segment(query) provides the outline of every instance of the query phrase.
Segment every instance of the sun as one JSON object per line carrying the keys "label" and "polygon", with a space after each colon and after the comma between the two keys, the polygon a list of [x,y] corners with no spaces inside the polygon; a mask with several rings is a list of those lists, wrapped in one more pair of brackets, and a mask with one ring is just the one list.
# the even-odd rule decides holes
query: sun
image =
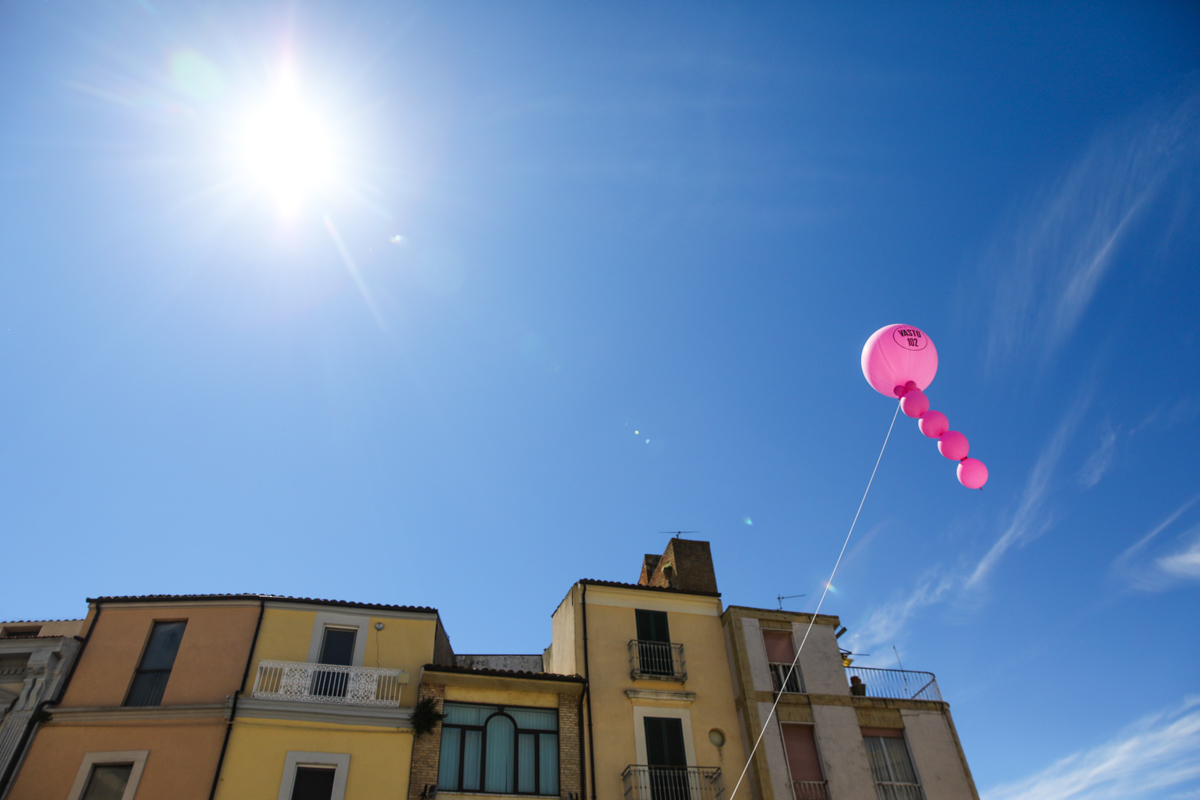
{"label": "sun", "polygon": [[273,198],[282,213],[291,214],[308,198],[328,187],[334,177],[335,156],[331,131],[315,110],[308,106],[293,85],[286,82],[271,100],[250,114],[244,128],[242,140],[242,158],[249,177],[259,190]]}

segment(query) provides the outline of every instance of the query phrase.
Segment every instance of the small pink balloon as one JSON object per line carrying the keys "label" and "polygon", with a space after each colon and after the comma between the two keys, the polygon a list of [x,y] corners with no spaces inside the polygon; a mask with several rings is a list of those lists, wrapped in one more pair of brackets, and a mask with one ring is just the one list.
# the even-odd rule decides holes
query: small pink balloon
{"label": "small pink balloon", "polygon": [[960,461],[969,455],[969,444],[967,438],[959,432],[950,430],[940,436],[938,440],[938,449],[943,456],[951,460]]}
{"label": "small pink balloon", "polygon": [[988,481],[988,469],[982,461],[972,458],[963,458],[957,468],[957,476],[960,483],[964,486],[971,489],[979,489]]}
{"label": "small pink balloon", "polygon": [[949,430],[948,418],[941,412],[934,410],[928,410],[920,417],[919,424],[919,428],[922,434],[930,438],[936,439]]}
{"label": "small pink balloon", "polygon": [[926,395],[918,389],[913,388],[906,392],[900,400],[901,409],[909,418],[919,419],[929,408],[929,401]]}

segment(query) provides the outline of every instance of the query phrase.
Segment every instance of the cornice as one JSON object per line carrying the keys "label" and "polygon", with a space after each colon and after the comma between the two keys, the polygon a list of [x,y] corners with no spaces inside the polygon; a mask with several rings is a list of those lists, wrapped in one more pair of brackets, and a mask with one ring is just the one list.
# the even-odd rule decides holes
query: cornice
{"label": "cornice", "polygon": [[678,702],[689,704],[695,700],[696,696],[695,692],[663,690],[632,689],[627,689],[623,692],[630,700],[646,700]]}
{"label": "cornice", "polygon": [[353,726],[368,726],[411,730],[410,720],[412,709],[407,707],[395,708],[328,704],[262,699],[246,697],[238,700],[237,719],[248,718],[311,722]]}
{"label": "cornice", "polygon": [[63,724],[76,724],[102,722],[129,723],[165,722],[175,720],[223,720],[226,715],[226,703],[220,703],[138,707],[76,707],[62,708],[54,707],[50,709],[54,723]]}

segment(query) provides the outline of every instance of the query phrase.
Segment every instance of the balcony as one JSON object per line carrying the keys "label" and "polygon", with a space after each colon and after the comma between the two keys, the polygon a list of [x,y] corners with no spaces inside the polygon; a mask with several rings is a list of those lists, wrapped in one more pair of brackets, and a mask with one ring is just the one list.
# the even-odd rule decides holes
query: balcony
{"label": "balcony", "polygon": [[924,800],[923,792],[919,784],[895,782],[886,782],[876,781],[878,800]]}
{"label": "balcony", "polygon": [[794,800],[828,800],[828,796],[826,781],[792,781]]}
{"label": "balcony", "polygon": [[[942,699],[933,673],[903,670],[860,667],[846,667],[847,678],[858,677],[865,691],[856,693],[851,680],[851,693],[861,696],[912,700],[941,701]],[[902,800],[908,800],[906,795],[895,795]]]}
{"label": "balcony", "polygon": [[300,702],[383,707],[399,707],[402,682],[400,670],[379,668],[332,665],[314,663],[261,660],[259,665],[252,697],[257,698]]}
{"label": "balcony", "polygon": [[683,682],[687,679],[682,644],[641,640],[634,639],[629,642],[631,677],[635,679],[656,679]]}
{"label": "balcony", "polygon": [[710,767],[684,767],[629,765],[622,774],[625,800],[723,800],[724,787],[720,768]]}
{"label": "balcony", "polygon": [[780,693],[801,693],[805,692],[799,668],[792,669],[790,664],[770,662],[769,667],[772,676],[773,690]]}

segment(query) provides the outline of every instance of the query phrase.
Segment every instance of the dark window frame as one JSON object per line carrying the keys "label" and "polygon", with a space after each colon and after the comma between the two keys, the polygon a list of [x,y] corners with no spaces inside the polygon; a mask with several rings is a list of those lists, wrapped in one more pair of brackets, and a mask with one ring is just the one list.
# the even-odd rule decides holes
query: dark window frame
{"label": "dark window frame", "polygon": [[105,768],[121,768],[128,767],[129,771],[125,776],[125,782],[122,788],[122,794],[128,790],[130,780],[136,765],[134,762],[122,761],[116,762],[98,762],[91,764],[88,770],[88,775],[79,796],[82,800],[86,800],[93,786],[97,770]]}
{"label": "dark window frame", "polygon": [[170,668],[160,668],[146,669],[142,667],[144,663],[156,630],[159,625],[178,624],[183,623],[184,631],[180,636],[180,647],[189,621],[186,617],[182,619],[155,619],[151,621],[150,630],[146,636],[137,666],[131,679],[122,705],[136,707],[156,707],[161,705],[161,694],[156,703],[148,704],[143,703],[131,704],[132,696],[140,676],[166,674],[162,690],[165,694],[166,683],[173,669],[175,661],[178,656],[178,645],[172,659]]}
{"label": "dark window frame", "polygon": [[[507,794],[529,796],[557,797],[561,792],[561,758],[558,759],[558,781],[560,791],[555,793],[545,793],[541,791],[541,735],[553,735],[561,747],[558,709],[468,703],[497,709],[485,719],[482,725],[471,725],[443,722],[442,729],[452,728],[460,731],[458,739],[458,769],[455,788],[438,787],[440,791],[487,794]],[[490,792],[485,789],[488,750],[487,743],[487,725],[497,716],[506,717],[513,725],[514,732],[512,758],[514,792]],[[479,789],[462,789],[465,767],[464,746],[467,731],[480,732]],[[518,726],[514,717],[504,711],[508,708],[555,712],[556,725],[554,730],[525,729]],[[534,789],[532,793],[519,791],[521,780],[519,753],[520,736],[524,735],[534,735],[534,756],[533,775]]]}

